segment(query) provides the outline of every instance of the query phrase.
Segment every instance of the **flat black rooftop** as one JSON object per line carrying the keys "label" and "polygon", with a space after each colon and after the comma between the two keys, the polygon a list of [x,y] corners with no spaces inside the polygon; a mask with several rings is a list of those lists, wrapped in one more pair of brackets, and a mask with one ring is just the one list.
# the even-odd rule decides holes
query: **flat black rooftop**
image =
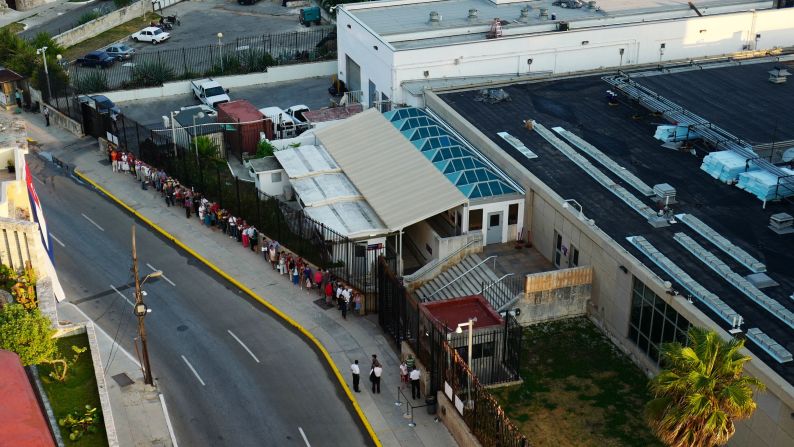
{"label": "flat black rooftop", "polygon": [[[648,77],[636,78],[635,81],[717,125],[752,144],[769,143],[794,139],[794,126],[792,122],[794,115],[794,77],[789,77],[790,81],[782,84],[774,84],[768,81],[770,71],[777,65],[786,66],[778,63],[752,63],[744,65],[715,68],[699,69]],[[788,69],[794,74],[794,66],[789,65]]]}
{"label": "flat black rooftop", "polygon": [[[597,226],[662,278],[676,282],[625,239],[630,236],[643,236],[682,269],[744,317],[744,329],[757,327],[794,354],[794,331],[763,308],[757,305],[675,242],[672,237],[674,232],[684,232],[716,255],[743,277],[751,272],[682,223],[659,229],[653,228],[645,219],[588,175],[536,133],[524,128],[522,120],[531,118],[549,128],[560,126],[586,140],[650,185],[668,183],[676,188],[678,204],[674,206],[675,212],[692,214],[766,265],[768,275],[781,285],[761,290],[790,310],[794,310],[794,300],[788,297],[794,292],[794,234],[781,237],[767,228],[771,214],[786,212],[794,216],[794,206],[788,203],[768,203],[765,210],[755,196],[715,180],[699,169],[706,149],[696,145],[698,156],[663,148],[652,136],[661,119],[621,95],[619,106],[608,106],[604,92],[611,87],[597,76],[573,79],[503,87],[512,100],[492,104],[475,100],[478,91],[444,93],[440,96],[460,114],[565,199],[575,199],[583,205],[585,215],[595,220]],[[671,80],[670,91],[679,88],[696,96],[688,97],[689,104],[700,107],[697,113],[742,136],[736,128],[730,129],[732,111],[708,109],[704,104],[716,104],[732,94],[735,83],[713,84],[706,93],[689,85],[685,73],[636,79],[649,86],[664,86],[666,80]],[[749,348],[790,383],[794,383],[794,361],[781,365],[757,346],[748,341]],[[723,78],[761,71],[766,74],[765,64],[754,64],[750,69],[720,68],[708,70],[709,75]],[[495,134],[505,130],[520,140],[540,157],[530,160]],[[599,169],[655,210],[652,199],[643,196],[596,162],[592,161]],[[726,330],[731,327],[695,298],[693,304]],[[773,126],[776,113],[760,113],[754,118],[758,127]],[[764,79],[736,80],[765,90]],[[676,288],[686,294],[680,284]]]}

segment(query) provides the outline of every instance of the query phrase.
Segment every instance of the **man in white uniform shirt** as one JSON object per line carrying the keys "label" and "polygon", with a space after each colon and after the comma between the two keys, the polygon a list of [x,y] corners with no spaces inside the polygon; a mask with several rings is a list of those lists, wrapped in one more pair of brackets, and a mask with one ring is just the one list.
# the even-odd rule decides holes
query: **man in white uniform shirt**
{"label": "man in white uniform shirt", "polygon": [[412,398],[415,400],[420,398],[420,382],[421,374],[419,368],[414,368],[409,375],[411,383]]}
{"label": "man in white uniform shirt", "polygon": [[355,360],[353,364],[351,366],[351,370],[353,378],[353,387],[355,392],[360,392],[359,386],[360,378],[360,368],[358,362],[358,360]]}

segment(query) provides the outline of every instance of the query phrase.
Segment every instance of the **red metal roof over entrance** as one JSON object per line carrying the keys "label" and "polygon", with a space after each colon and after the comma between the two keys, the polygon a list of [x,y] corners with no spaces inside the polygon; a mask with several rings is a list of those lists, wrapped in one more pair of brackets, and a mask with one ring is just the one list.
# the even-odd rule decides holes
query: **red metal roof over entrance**
{"label": "red metal roof over entrance", "polygon": [[0,406],[0,446],[51,447],[55,446],[49,427],[44,417],[35,394],[17,354],[9,351],[0,350],[0,395],[2,399]]}
{"label": "red metal roof over entrance", "polygon": [[504,322],[500,315],[496,313],[481,295],[474,295],[464,297],[446,300],[435,301],[421,304],[430,315],[440,322],[444,324],[451,330],[456,329],[458,324],[467,322],[471,318],[476,317],[475,329],[499,325],[503,324]]}

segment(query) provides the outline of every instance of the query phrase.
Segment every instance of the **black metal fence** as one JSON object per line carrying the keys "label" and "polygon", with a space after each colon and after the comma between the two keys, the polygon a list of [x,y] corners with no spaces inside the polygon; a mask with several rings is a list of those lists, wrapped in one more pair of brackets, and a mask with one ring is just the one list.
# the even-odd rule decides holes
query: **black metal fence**
{"label": "black metal fence", "polygon": [[107,69],[83,67],[72,63],[68,70],[71,83],[81,93],[92,93],[115,90],[160,86],[167,82],[210,76],[231,75],[266,71],[271,66],[336,59],[336,30],[331,27],[318,27],[311,30],[243,37],[217,45],[139,52],[129,61],[117,63]]}
{"label": "black metal fence", "polygon": [[516,300],[519,295],[524,293],[526,280],[525,276],[514,276],[510,275],[489,283],[483,283],[481,290],[484,298],[496,308],[497,311],[507,307]]}
{"label": "black metal fence", "polygon": [[447,323],[435,320],[405,288],[400,279],[394,275],[392,268],[386,260],[382,259],[378,263],[378,316],[380,325],[398,344],[404,341],[409,343],[423,365],[430,380],[430,394],[435,394],[439,390],[447,391],[446,384],[451,388],[453,398],[470,403],[465,406],[463,417],[470,429],[484,446],[524,447],[528,445],[525,436],[514,426],[484,386],[520,380],[519,374],[522,334],[522,329],[514,317],[506,314],[503,327],[476,329],[472,337],[472,358],[471,365],[474,375],[464,359],[468,357],[468,333],[456,334]]}

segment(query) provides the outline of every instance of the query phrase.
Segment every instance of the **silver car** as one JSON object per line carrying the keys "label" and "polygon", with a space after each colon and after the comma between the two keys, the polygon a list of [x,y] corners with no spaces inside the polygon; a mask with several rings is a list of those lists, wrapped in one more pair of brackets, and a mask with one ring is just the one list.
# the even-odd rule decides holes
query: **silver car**
{"label": "silver car", "polygon": [[108,46],[104,51],[111,56],[115,57],[118,61],[129,59],[135,54],[135,49],[123,44]]}

